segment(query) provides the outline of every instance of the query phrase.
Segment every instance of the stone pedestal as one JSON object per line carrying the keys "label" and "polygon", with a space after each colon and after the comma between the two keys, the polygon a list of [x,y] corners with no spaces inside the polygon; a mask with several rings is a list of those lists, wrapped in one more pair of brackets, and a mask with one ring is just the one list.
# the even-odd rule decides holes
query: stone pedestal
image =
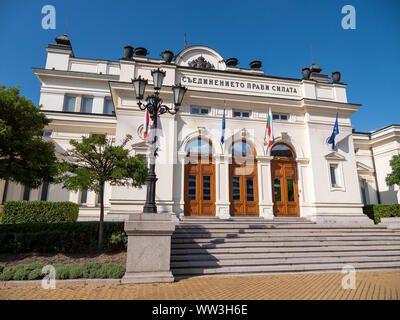
{"label": "stone pedestal", "polygon": [[122,280],[122,284],[133,283],[148,283],[173,282],[174,278],[170,270],[171,240],[171,236],[175,229],[175,225],[171,220],[171,214],[159,214],[131,213],[129,219],[125,224],[125,228],[128,238],[126,272]]}

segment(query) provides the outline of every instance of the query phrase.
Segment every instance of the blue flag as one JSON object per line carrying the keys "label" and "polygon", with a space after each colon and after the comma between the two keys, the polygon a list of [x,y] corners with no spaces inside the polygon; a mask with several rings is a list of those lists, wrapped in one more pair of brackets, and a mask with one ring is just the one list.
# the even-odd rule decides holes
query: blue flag
{"label": "blue flag", "polygon": [[339,133],[338,120],[338,112],[337,114],[335,124],[333,130],[333,132],[328,141],[328,144],[332,144],[332,148],[334,151],[335,147],[335,139],[336,135],[340,134]]}
{"label": "blue flag", "polygon": [[224,144],[224,140],[225,128],[225,109],[224,107],[224,112],[222,122],[222,133],[221,140],[221,144]]}

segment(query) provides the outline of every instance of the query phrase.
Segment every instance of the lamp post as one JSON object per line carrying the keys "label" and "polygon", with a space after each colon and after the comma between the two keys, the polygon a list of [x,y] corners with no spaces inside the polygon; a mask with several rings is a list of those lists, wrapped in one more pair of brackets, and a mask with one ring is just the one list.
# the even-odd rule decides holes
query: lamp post
{"label": "lamp post", "polygon": [[185,93],[187,89],[180,84],[178,84],[172,87],[173,94],[174,108],[163,105],[163,101],[160,97],[160,92],[166,72],[158,68],[151,71],[153,79],[154,92],[152,95],[148,95],[146,99],[146,103],[142,103],[146,86],[148,81],[140,77],[131,80],[135,89],[136,99],[139,100],[138,105],[141,110],[148,110],[151,120],[152,118],[154,133],[152,144],[152,151],[150,154],[150,166],[148,176],[146,180],[147,185],[146,202],[144,206],[143,213],[157,213],[157,208],[155,202],[155,197],[157,177],[155,171],[155,162],[157,155],[157,150],[156,146],[157,140],[158,116],[168,112],[168,113],[173,115],[177,113],[182,102]]}

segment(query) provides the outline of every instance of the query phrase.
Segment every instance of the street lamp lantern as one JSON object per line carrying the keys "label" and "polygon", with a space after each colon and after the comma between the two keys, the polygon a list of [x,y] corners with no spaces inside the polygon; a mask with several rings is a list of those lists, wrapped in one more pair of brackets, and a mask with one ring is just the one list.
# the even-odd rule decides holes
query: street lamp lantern
{"label": "street lamp lantern", "polygon": [[151,71],[151,74],[153,78],[154,88],[157,91],[161,89],[166,72],[161,70],[158,68],[156,69]]}
{"label": "street lamp lantern", "polygon": [[145,79],[141,78],[141,76],[137,77],[139,78],[132,79],[132,82],[135,90],[136,98],[136,99],[141,100],[143,99],[146,85],[148,81]]}
{"label": "street lamp lantern", "polygon": [[147,80],[140,77],[133,79],[132,80],[138,102],[138,105],[141,110],[147,110],[153,122],[152,131],[153,129],[153,138],[151,152],[149,155],[150,164],[149,171],[146,181],[147,186],[146,201],[143,210],[144,213],[157,213],[157,208],[155,202],[156,184],[157,178],[155,172],[155,159],[157,155],[157,149],[156,145],[157,141],[158,116],[168,112],[168,113],[173,115],[177,113],[182,102],[184,96],[187,89],[180,84],[176,85],[172,87],[173,95],[174,109],[168,106],[163,104],[163,101],[160,97],[160,92],[166,72],[157,68],[151,72],[153,78],[154,92],[152,95],[147,96],[145,103],[141,103],[144,97],[145,88],[147,84]]}
{"label": "street lamp lantern", "polygon": [[178,107],[181,105],[182,101],[187,89],[183,86],[180,84],[179,84],[172,87],[173,92],[174,104],[177,108]]}

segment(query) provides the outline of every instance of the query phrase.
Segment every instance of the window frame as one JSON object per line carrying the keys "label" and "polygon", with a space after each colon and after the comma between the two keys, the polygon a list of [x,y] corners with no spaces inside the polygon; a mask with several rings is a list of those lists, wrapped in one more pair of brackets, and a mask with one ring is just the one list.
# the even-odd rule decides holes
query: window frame
{"label": "window frame", "polygon": [[[105,97],[103,103],[103,114],[106,115],[115,115],[115,107],[113,103],[113,101],[111,97]],[[111,113],[105,113],[106,103],[107,100],[111,101],[112,107],[112,109]]]}
{"label": "window frame", "polygon": [[[94,97],[92,96],[83,96],[82,95],[80,108],[79,112],[85,114],[92,114],[93,112]],[[86,99],[91,99],[92,101],[91,105],[91,109],[90,112],[85,112],[81,111],[83,110],[84,100]]]}
{"label": "window frame", "polygon": [[[210,107],[194,106],[190,106],[190,115],[197,115],[199,116],[210,115],[211,111],[211,109]],[[198,113],[193,113],[193,109],[198,109]],[[204,110],[207,110],[207,113],[203,113]]]}
{"label": "window frame", "polygon": [[[290,114],[280,113],[273,113],[273,116],[272,114],[273,121],[289,121],[290,117]],[[285,116],[286,118],[287,119],[282,119],[282,116]],[[274,117],[278,117],[277,119]]]}
{"label": "window frame", "polygon": [[[75,112],[76,108],[77,101],[78,99],[77,95],[67,94],[65,95],[64,96],[64,100],[63,107],[62,111],[65,112]],[[68,98],[74,98],[75,102],[74,103],[74,107],[72,111],[68,110],[66,110],[66,103]]]}
{"label": "window frame", "polygon": [[[211,141],[208,140],[204,138],[197,138],[188,142],[185,149],[186,154],[188,155],[192,154],[193,155],[197,155],[199,154],[208,156],[213,154],[214,152]],[[192,147],[191,146],[197,143],[197,147],[196,151],[201,151],[203,147],[203,146],[207,145],[209,147],[208,152],[196,152],[188,149]]]}
{"label": "window frame", "polygon": [[[249,110],[241,110],[233,109],[232,112],[232,118],[239,118],[250,119],[252,115],[252,112]],[[242,115],[245,113],[248,113],[248,117]],[[239,113],[241,115],[235,115],[235,113]]]}
{"label": "window frame", "polygon": [[[39,197],[40,201],[48,201],[49,197],[50,184],[45,182],[41,185]],[[45,189],[45,193],[46,197],[44,199],[43,194],[44,191]]]}
{"label": "window frame", "polygon": [[[21,200],[24,201],[30,201],[30,198],[32,189],[28,187],[24,186],[23,187],[21,196]],[[27,192],[27,200],[25,196]]]}
{"label": "window frame", "polygon": [[[87,205],[88,200],[88,196],[89,190],[87,189],[83,189],[85,190],[80,190],[79,197],[79,206],[82,206],[86,207]],[[85,191],[86,195],[86,201],[84,202],[82,202],[82,196]]]}
{"label": "window frame", "polygon": [[[342,161],[327,160],[327,169],[329,185],[330,191],[346,191],[345,186],[345,181],[343,173],[343,166]],[[335,167],[335,177],[336,183],[334,186],[332,182],[331,167]]]}

